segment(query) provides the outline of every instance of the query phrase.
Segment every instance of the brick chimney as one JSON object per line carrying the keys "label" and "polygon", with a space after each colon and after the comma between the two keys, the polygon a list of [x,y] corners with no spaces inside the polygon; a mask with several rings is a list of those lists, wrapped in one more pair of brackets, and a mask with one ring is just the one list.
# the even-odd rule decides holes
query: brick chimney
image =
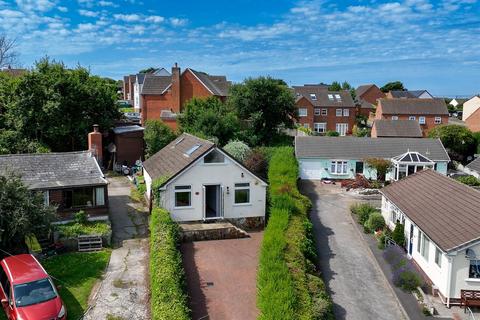
{"label": "brick chimney", "polygon": [[100,165],[102,165],[103,159],[102,135],[99,130],[99,126],[100,125],[97,124],[93,125],[93,132],[88,133],[88,149],[95,157]]}
{"label": "brick chimney", "polygon": [[181,104],[181,93],[180,72],[180,68],[179,68],[177,63],[176,62],[172,68],[172,84],[171,88],[172,102],[172,108],[175,113],[179,113],[180,112]]}

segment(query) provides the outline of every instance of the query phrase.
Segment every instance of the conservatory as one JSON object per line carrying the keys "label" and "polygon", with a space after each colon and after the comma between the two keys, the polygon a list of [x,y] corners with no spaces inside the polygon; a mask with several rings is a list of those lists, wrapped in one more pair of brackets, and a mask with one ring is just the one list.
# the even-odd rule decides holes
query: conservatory
{"label": "conservatory", "polygon": [[403,154],[392,158],[393,170],[393,180],[399,180],[405,177],[426,169],[435,169],[436,163],[429,159],[418,152],[413,152],[409,151]]}

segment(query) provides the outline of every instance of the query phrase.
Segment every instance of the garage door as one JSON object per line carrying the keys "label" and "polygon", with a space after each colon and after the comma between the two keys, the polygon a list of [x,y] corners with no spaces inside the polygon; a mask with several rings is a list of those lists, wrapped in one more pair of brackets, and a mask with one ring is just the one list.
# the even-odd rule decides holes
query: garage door
{"label": "garage door", "polygon": [[322,177],[323,167],[320,162],[321,161],[310,161],[301,160],[299,161],[300,171],[300,177],[301,179],[310,180],[320,180]]}

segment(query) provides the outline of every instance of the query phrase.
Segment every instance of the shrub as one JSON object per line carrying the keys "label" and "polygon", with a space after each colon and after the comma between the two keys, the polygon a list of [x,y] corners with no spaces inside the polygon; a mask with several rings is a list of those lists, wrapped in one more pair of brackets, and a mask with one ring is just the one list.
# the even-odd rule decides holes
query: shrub
{"label": "shrub", "polygon": [[178,225],[171,218],[169,214],[166,210],[158,208],[153,208],[150,223],[150,276],[151,298],[151,316],[153,320],[182,319],[189,319],[189,310],[187,306],[187,297],[184,291],[185,287],[185,275],[182,263],[181,255],[178,249]]}
{"label": "shrub", "polygon": [[385,226],[385,221],[383,217],[380,212],[376,211],[372,213],[371,213],[368,219],[365,223],[366,227],[371,231],[373,232],[384,228]]}
{"label": "shrub", "polygon": [[146,191],[146,184],[144,183],[140,183],[142,184],[138,184],[137,189],[141,195],[145,195]]}
{"label": "shrub", "polygon": [[400,246],[404,246],[405,244],[405,238],[404,229],[404,225],[400,223],[397,223],[393,232],[392,233],[392,240]]}
{"label": "shrub", "polygon": [[75,214],[74,219],[75,222],[80,224],[84,224],[87,223],[88,219],[88,217],[85,211],[81,210]]}
{"label": "shrub", "polygon": [[339,135],[340,134],[336,131],[334,131],[328,130],[330,131],[327,131],[325,135],[327,136],[338,137]]}
{"label": "shrub", "polygon": [[460,182],[469,186],[480,186],[480,179],[475,178],[477,177],[472,176],[468,175],[470,176],[461,176],[456,178],[456,180]]}
{"label": "shrub", "polygon": [[376,210],[374,207],[367,203],[363,203],[355,206],[355,205],[351,207],[352,212],[358,216],[358,222],[363,225],[365,224],[365,223],[368,219],[371,213],[375,212]]}
{"label": "shrub", "polygon": [[225,145],[223,149],[237,160],[243,163],[249,154],[250,154],[251,150],[249,146],[243,142],[238,140],[232,140]]}
{"label": "shrub", "polygon": [[266,176],[268,164],[265,153],[263,149],[257,148],[252,150],[243,163],[246,168],[258,176],[262,178],[266,178]]}
{"label": "shrub", "polygon": [[382,250],[385,249],[385,241],[386,237],[385,233],[382,233],[377,239],[378,243],[377,247]]}
{"label": "shrub", "polygon": [[92,235],[97,234],[103,236],[108,236],[111,232],[111,226],[104,222],[98,221],[93,222],[89,222],[79,223],[77,222],[58,225],[55,226],[56,230],[58,230],[62,237],[67,238],[75,238],[81,235]]}
{"label": "shrub", "polygon": [[403,260],[404,264],[394,270],[393,277],[393,281],[395,285],[401,288],[406,291],[410,292],[414,290],[418,287],[422,285],[422,281],[420,277],[417,273],[413,265],[407,260]]}

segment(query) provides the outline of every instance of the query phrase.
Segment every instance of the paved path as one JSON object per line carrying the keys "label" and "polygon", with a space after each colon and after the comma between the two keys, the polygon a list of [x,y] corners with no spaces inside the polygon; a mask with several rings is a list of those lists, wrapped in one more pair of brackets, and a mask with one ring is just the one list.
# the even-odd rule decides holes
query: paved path
{"label": "paved path", "polygon": [[148,230],[147,215],[141,212],[141,206],[132,203],[129,197],[130,191],[130,184],[125,177],[110,178],[108,190],[109,194],[110,216],[112,224],[114,249],[105,275],[92,300],[93,307],[86,313],[85,320],[108,320],[112,319],[133,320],[149,319],[148,261],[148,240],[147,236]]}
{"label": "paved path", "polygon": [[341,194],[339,187],[305,181],[300,184],[303,192],[309,196],[313,204],[311,218],[314,225],[314,231],[318,247],[319,263],[325,282],[333,300],[336,319],[353,319],[357,320],[382,319],[388,320],[405,319],[400,307],[392,290],[364,241],[355,226],[349,212],[349,205],[357,200]]}
{"label": "paved path", "polygon": [[202,241],[182,244],[182,250],[185,270],[187,275],[187,285],[190,297],[190,304],[193,320],[253,320],[257,318],[258,312],[256,305],[256,277],[258,262],[258,257],[262,236],[262,232],[250,233],[251,238],[208,241]]}

